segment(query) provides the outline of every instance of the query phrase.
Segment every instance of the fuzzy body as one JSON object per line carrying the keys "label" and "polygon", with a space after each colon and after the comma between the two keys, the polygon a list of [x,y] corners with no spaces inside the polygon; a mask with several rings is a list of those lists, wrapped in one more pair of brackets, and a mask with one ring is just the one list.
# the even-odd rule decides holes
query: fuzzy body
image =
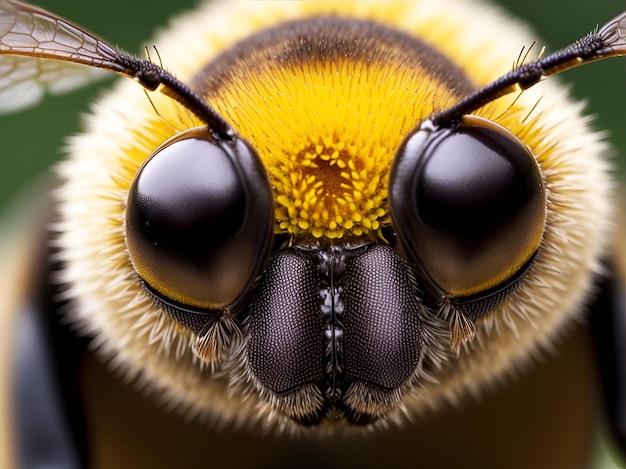
{"label": "fuzzy body", "polygon": [[[164,65],[182,81],[193,85],[259,152],[275,189],[275,233],[291,235],[295,243],[313,240],[331,245],[347,239],[374,241],[390,222],[386,205],[387,173],[397,145],[422,119],[508,71],[522,47],[533,40],[522,27],[486,7],[463,1],[452,8],[447,2],[282,2],[244,3],[227,2],[208,5],[180,20],[155,40]],[[63,296],[71,302],[69,317],[94,338],[94,347],[116,367],[160,393],[165,401],[219,421],[245,425],[275,423],[274,429],[294,429],[293,424],[254,396],[247,377],[234,360],[217,373],[202,364],[193,351],[193,334],[156,306],[141,286],[128,258],[124,236],[124,208],[129,187],[138,168],[157,146],[179,131],[200,125],[190,113],[166,97],[150,95],[158,116],[139,86],[125,79],[97,103],[82,135],[70,139],[67,160],[58,167],[64,182],[57,192],[61,217],[55,228],[59,235],[55,243],[64,266],[57,280],[67,287]],[[542,347],[546,347],[578,315],[590,291],[611,226],[610,180],[601,137],[590,130],[578,104],[573,103],[552,79],[525,92],[513,105],[513,97],[497,100],[476,112],[511,130],[529,147],[539,163],[547,192],[547,225],[536,262],[518,287],[502,304],[476,323],[476,339],[462,348],[458,357],[447,348],[448,336],[440,318],[428,318],[424,369],[398,407],[380,425],[404,420],[446,403],[455,403],[466,394],[478,395],[484,387],[524,366]],[[287,41],[283,52],[272,55],[271,33],[256,43],[259,53],[224,52],[259,31],[314,16],[324,29],[342,18],[376,24],[372,32],[397,31],[357,48],[347,47],[339,57],[322,51],[325,41],[298,51]],[[357,38],[359,31],[341,28],[347,39]],[[414,43],[425,45],[415,56]],[[433,49],[436,59],[424,59]],[[482,21],[466,21],[479,14]],[[372,56],[382,46],[384,53]]]}

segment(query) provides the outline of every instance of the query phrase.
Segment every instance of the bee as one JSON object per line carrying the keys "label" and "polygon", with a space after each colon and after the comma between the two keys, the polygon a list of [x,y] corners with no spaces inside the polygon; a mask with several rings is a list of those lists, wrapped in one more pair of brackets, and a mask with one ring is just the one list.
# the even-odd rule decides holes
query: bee
{"label": "bee", "polygon": [[[60,184],[52,191],[55,203],[42,228],[51,265],[42,272],[40,285],[53,285],[35,303],[17,304],[8,344],[11,413],[17,436],[11,453],[26,466],[60,461],[65,465],[139,465],[132,450],[117,451],[120,440],[107,412],[119,419],[129,410],[144,427],[128,435],[138,447],[159,435],[174,448],[144,455],[165,465],[203,461],[219,465],[347,464],[344,459],[306,458],[307,444],[341,450],[333,435],[348,434],[348,445],[368,446],[373,434],[378,448],[397,433],[405,444],[436,427],[431,416],[446,419],[445,407],[479,394],[525,366],[579,318],[600,274],[615,216],[607,146],[582,113],[551,76],[589,62],[626,54],[626,15],[621,14],[593,33],[552,55],[518,50],[532,39],[517,23],[473,3],[403,2],[271,2],[206,4],[179,20],[155,40],[156,47],[145,60],[126,54],[52,13],[10,0],[0,0],[0,106],[19,109],[38,98],[32,91],[87,80],[97,68],[126,77],[95,103],[82,134],[68,140],[67,158],[56,169]],[[135,398],[118,391],[84,347],[170,406],[210,421],[213,431],[158,418],[164,432],[152,427]],[[218,431],[227,424],[280,435],[250,460],[240,455],[226,462],[189,450],[213,438],[221,449],[260,446],[246,435]],[[590,417],[579,412],[574,423],[584,431],[564,440],[568,451],[555,451],[562,466],[584,465],[589,447],[571,444],[589,437],[584,428]],[[496,467],[529,466],[498,438],[487,459]],[[423,467],[460,464],[442,450],[407,458]],[[462,462],[472,445],[463,442],[472,419],[465,415],[451,425]],[[383,459],[364,459],[371,465],[408,465],[384,452]],[[322,438],[316,440],[285,441],[288,435]],[[577,392],[576,402],[588,402],[587,391]],[[57,318],[87,340],[74,338]],[[487,467],[478,455],[467,465]],[[25,266],[25,254],[12,262]]]}

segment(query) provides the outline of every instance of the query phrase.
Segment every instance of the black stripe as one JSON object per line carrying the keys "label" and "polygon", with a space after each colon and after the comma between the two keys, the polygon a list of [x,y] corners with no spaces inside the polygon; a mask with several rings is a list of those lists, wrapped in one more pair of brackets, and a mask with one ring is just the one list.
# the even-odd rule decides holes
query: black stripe
{"label": "black stripe", "polygon": [[366,63],[377,63],[394,64],[411,68],[424,68],[435,78],[441,81],[451,90],[461,96],[469,95],[475,88],[461,69],[430,45],[411,35],[376,22],[332,16],[323,16],[280,23],[275,27],[264,30],[237,43],[219,55],[196,74],[192,81],[192,86],[200,95],[211,96],[224,86],[248,75],[255,75],[276,67],[280,68],[309,63],[313,61],[331,61],[345,58]]}

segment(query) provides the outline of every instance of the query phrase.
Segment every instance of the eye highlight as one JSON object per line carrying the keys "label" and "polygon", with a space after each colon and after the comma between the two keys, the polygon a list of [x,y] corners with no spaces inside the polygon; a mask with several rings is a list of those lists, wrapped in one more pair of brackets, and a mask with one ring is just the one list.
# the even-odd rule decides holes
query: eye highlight
{"label": "eye highlight", "polygon": [[391,173],[390,210],[402,247],[435,304],[445,299],[481,299],[514,283],[523,273],[539,247],[545,226],[546,210],[545,188],[537,162],[527,147],[508,130],[483,118],[466,115],[458,126],[448,129],[439,129],[427,123],[406,139],[398,151]]}
{"label": "eye highlight", "polygon": [[265,171],[254,150],[238,138],[233,144],[212,139],[205,129],[192,129],[168,141],[155,151],[138,171],[129,192],[126,211],[126,242],[133,266],[152,294],[168,305],[180,304],[187,308],[213,311],[222,310],[236,303],[252,285],[254,279],[266,262],[272,238],[273,206],[271,192]]}

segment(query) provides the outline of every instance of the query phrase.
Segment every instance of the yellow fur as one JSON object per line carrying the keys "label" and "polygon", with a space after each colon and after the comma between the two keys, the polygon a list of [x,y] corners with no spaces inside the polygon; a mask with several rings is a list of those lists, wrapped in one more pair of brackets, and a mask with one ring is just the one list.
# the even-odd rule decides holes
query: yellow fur
{"label": "yellow fur", "polygon": [[[159,144],[177,132],[200,124],[195,117],[165,96],[151,95],[158,116],[139,85],[124,79],[95,105],[85,133],[71,140],[68,159],[58,167],[64,182],[57,193],[62,217],[58,224],[60,257],[66,263],[60,279],[72,287],[65,294],[74,301],[71,317],[94,336],[100,352],[129,374],[162,391],[165,399],[220,420],[242,424],[263,422],[273,411],[253,395],[242,401],[242,395],[249,391],[240,378],[229,398],[229,376],[214,377],[193,352],[193,336],[154,304],[139,284],[128,258],[124,240],[124,206],[128,189],[139,166]],[[450,352],[439,352],[435,358],[442,368],[404,397],[403,407],[388,417],[392,422],[447,402],[456,402],[466,393],[477,394],[489,383],[513,371],[535,353],[538,347],[545,346],[576,316],[588,293],[610,230],[612,210],[609,204],[611,186],[607,164],[602,158],[607,146],[590,130],[581,110],[552,79],[525,92],[513,105],[514,96],[500,99],[476,112],[511,130],[529,147],[539,162],[548,195],[547,227],[538,258],[519,288],[508,299],[476,324],[476,339],[462,348],[458,358]],[[214,103],[241,134],[257,146],[275,187],[277,231],[328,239],[364,235],[389,222],[385,201],[386,171],[399,141],[420,119],[453,100],[447,90],[431,91],[409,98],[412,90],[403,89],[397,99],[385,101],[391,90],[372,77],[390,71],[384,67],[368,69],[368,84],[354,93],[371,97],[357,106],[375,105],[370,114],[399,116],[397,134],[360,131],[378,121],[364,112],[360,121],[337,112],[346,96],[323,91],[335,72],[347,77],[346,65],[312,64],[311,76],[321,77],[312,97],[299,88],[296,103],[282,100],[268,110],[270,118],[252,120],[249,115],[264,109],[263,95],[272,92],[285,97],[284,88],[301,86],[290,78],[305,72],[301,69],[283,69],[277,84],[257,79],[249,96],[236,91]],[[227,2],[206,5],[172,23],[172,27],[154,40],[166,68],[184,82],[222,50],[254,32],[294,18],[330,13],[375,20],[414,35],[433,46],[456,63],[478,87],[509,71],[522,46],[531,44],[533,38],[520,26],[489,7],[461,1],[453,9],[448,2]],[[317,158],[335,160],[350,190],[344,198],[349,210],[325,214],[326,200],[316,196],[317,181],[302,173],[300,179],[286,175]],[[364,152],[347,150],[345,162],[338,156],[345,148],[369,149],[357,166],[369,169],[362,174],[352,168]],[[429,346],[433,351],[449,338],[433,334]],[[414,99],[409,116],[404,116],[403,102]],[[403,68],[394,70],[395,84],[402,82]],[[291,424],[276,416],[277,429]],[[280,125],[281,119],[292,123],[288,129]],[[311,132],[313,114],[317,128]],[[304,141],[300,134],[315,137]],[[481,21],[466,20],[481,15]]]}

